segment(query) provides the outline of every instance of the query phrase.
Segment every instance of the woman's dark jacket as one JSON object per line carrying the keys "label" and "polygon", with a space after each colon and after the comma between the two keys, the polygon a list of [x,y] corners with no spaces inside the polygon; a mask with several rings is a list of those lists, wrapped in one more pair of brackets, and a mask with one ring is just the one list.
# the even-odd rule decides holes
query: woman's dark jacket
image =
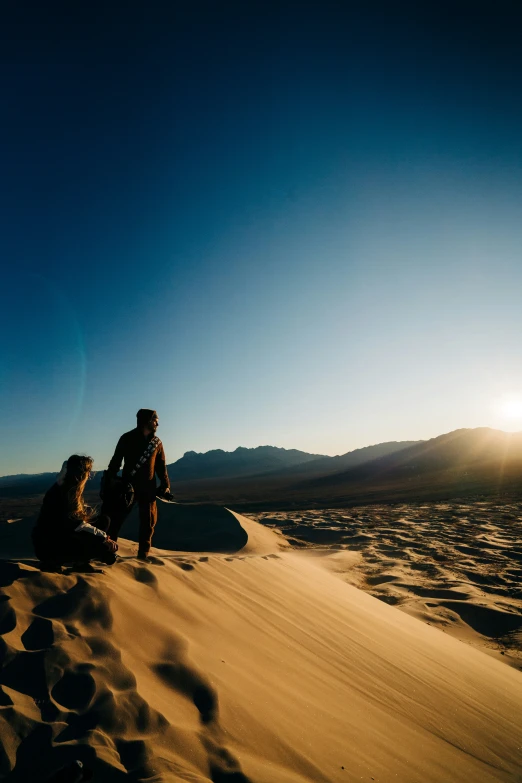
{"label": "woman's dark jacket", "polygon": [[42,505],[33,533],[40,538],[47,537],[51,540],[61,536],[68,536],[78,532],[91,534],[106,539],[106,533],[71,513],[68,495],[68,486],[55,483],[48,491],[44,497]]}

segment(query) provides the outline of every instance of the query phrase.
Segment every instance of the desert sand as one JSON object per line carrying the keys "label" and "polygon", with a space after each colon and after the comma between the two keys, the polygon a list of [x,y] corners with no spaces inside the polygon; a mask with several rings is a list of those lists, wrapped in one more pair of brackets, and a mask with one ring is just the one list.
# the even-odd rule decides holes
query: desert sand
{"label": "desert sand", "polygon": [[[219,514],[219,547],[203,512],[191,527],[185,518],[178,529],[161,506],[154,565],[141,564],[134,556],[137,545],[123,540],[118,563],[93,574],[39,572],[22,543],[31,519],[2,525],[0,628],[2,666],[0,673],[1,774],[7,781],[39,781],[61,764],[76,757],[95,768],[95,781],[213,781],[217,783],[303,783],[335,781],[398,781],[402,783],[514,781],[522,780],[522,674],[504,658],[442,632],[444,611],[452,612],[468,627],[480,597],[494,602],[493,612],[521,619],[516,599],[461,587],[457,596],[421,595],[419,588],[432,589],[431,561],[441,563],[437,589],[455,590],[465,561],[479,555],[459,551],[458,534],[451,541],[441,533],[437,545],[427,531],[430,509],[425,508],[426,528],[415,531],[423,513],[395,507],[390,512],[365,509],[292,515],[271,515],[260,523],[229,511]],[[506,556],[506,570],[516,571],[514,525],[497,526],[486,508],[479,535],[486,544],[472,544],[486,558]],[[451,511],[441,506],[436,529],[447,532]],[[313,528],[330,532],[329,551],[315,541]],[[182,539],[190,551],[174,551],[170,546]],[[338,527],[352,542],[332,539]],[[493,560],[490,571],[500,575],[500,561]],[[434,555],[443,551],[449,559],[438,562]],[[381,601],[368,591],[392,597]]]}
{"label": "desert sand", "polygon": [[484,500],[421,504],[378,505],[356,508],[257,515],[257,519],[283,533],[292,544],[322,558],[325,566],[349,583],[445,632],[478,648],[522,671],[522,503]]}

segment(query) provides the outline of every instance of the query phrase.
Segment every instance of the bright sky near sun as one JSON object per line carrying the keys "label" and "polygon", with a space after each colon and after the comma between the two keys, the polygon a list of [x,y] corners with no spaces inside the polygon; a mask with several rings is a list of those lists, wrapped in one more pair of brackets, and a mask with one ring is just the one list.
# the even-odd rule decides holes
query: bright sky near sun
{"label": "bright sky near sun", "polygon": [[134,14],[131,2],[120,17],[84,18],[73,5],[54,27],[46,12],[1,33],[7,37],[0,72],[4,110],[0,141],[2,163],[0,359],[1,474],[57,470],[71,452],[92,454],[97,470],[106,466],[119,435],[134,426],[138,407],[156,408],[169,462],[186,452],[268,444],[333,455],[378,442],[429,438],[462,427],[490,426],[508,430],[522,429],[521,292],[522,286],[522,105],[520,98],[522,58],[512,4],[483,10],[475,4],[339,3],[209,3],[164,5],[164,18]]}

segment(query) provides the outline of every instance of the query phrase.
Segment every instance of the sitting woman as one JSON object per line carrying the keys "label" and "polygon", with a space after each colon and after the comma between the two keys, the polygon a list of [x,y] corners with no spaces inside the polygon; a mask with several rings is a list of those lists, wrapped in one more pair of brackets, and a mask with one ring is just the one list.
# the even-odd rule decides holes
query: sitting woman
{"label": "sitting woman", "polygon": [[61,570],[61,565],[68,562],[85,565],[92,559],[98,560],[110,565],[116,561],[117,544],[109,538],[106,531],[110,523],[109,516],[95,516],[95,511],[84,503],[83,494],[86,482],[92,469],[93,462],[92,458],[73,455],[64,464],[56,482],[45,495],[39,516],[32,534],[33,545],[36,555],[41,562],[42,570]]}

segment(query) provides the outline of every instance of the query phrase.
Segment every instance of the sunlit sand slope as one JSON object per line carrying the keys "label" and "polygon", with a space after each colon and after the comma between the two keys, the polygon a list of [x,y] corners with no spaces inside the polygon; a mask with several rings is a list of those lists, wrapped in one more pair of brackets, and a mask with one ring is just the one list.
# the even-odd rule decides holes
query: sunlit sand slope
{"label": "sunlit sand slope", "polygon": [[518,501],[490,501],[455,501],[432,504],[406,504],[346,509],[314,510],[303,512],[278,512],[261,518],[267,526],[276,525],[294,544],[315,557],[323,555],[323,564],[347,582],[479,649],[522,671],[522,504]]}
{"label": "sunlit sand slope", "polygon": [[[219,783],[294,783],[330,781],[432,782],[517,781],[522,774],[522,678],[518,672],[348,585],[299,554],[277,552],[279,537],[267,530],[256,545],[253,530],[251,550],[234,555],[173,554],[162,558],[163,564],[147,566],[130,557],[102,574],[65,576],[40,573],[31,567],[4,563],[0,571],[3,595],[0,604],[3,664],[0,670],[1,769],[8,780],[36,780],[54,766],[76,756],[96,766],[96,781],[212,781]],[[266,534],[271,537],[272,553],[266,554]]]}

